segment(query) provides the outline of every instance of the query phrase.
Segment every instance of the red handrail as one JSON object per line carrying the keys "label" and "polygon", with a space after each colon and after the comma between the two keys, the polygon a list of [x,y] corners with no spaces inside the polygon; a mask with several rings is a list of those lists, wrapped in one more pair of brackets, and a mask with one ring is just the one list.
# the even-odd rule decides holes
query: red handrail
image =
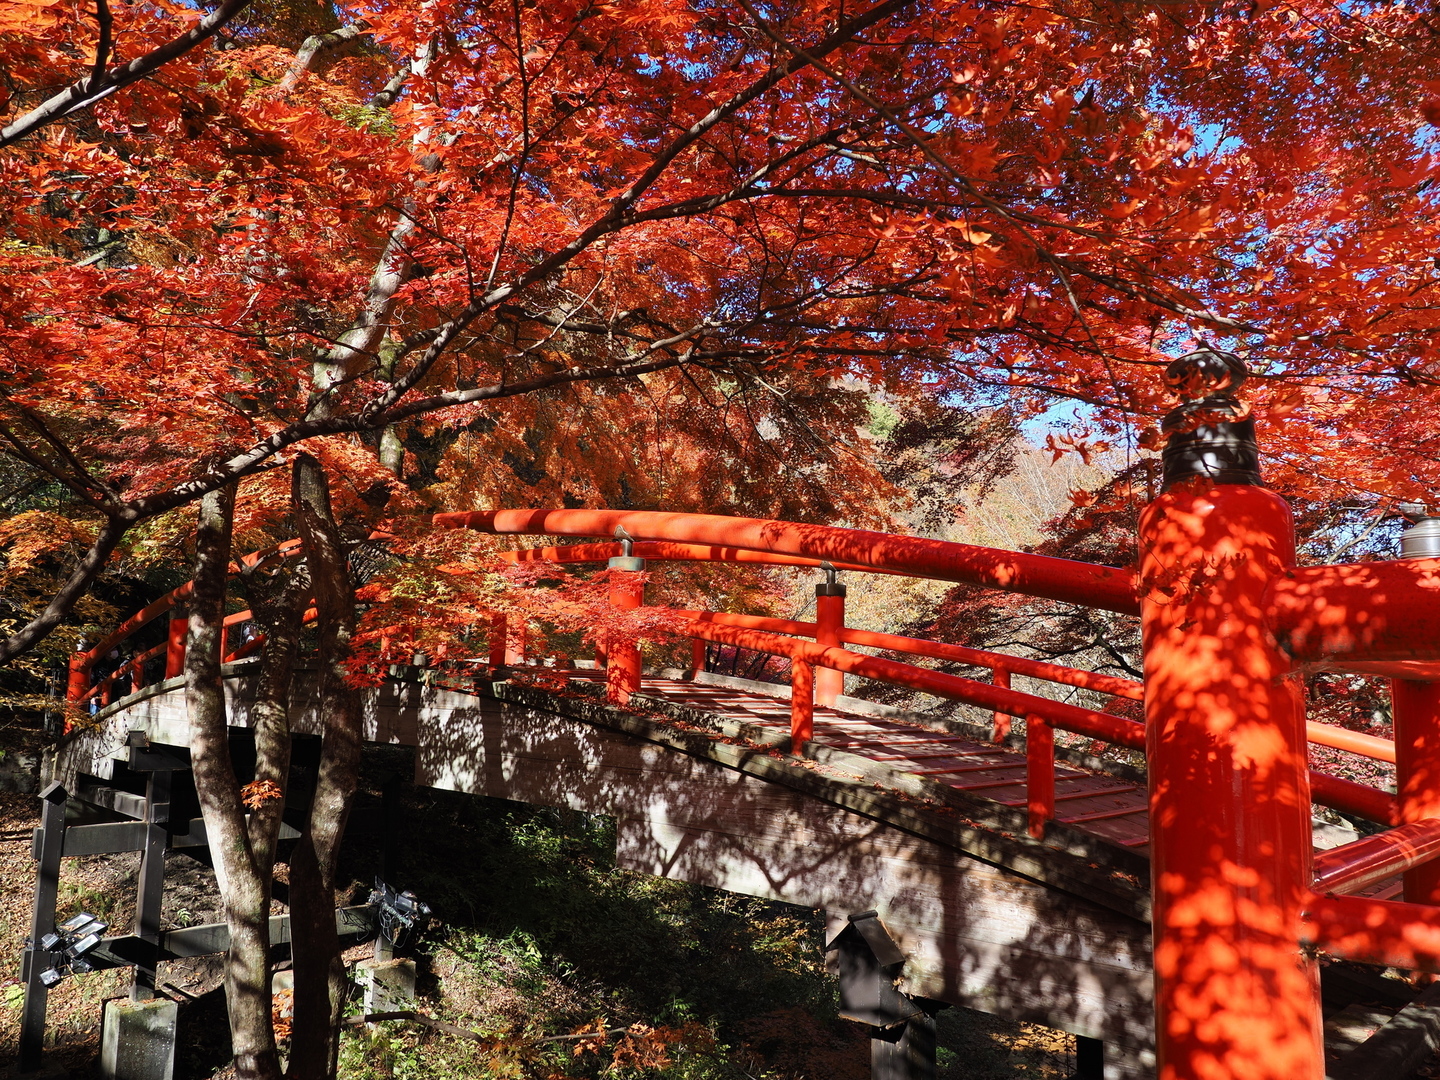
{"label": "red handrail", "polygon": [[[824,560],[727,546],[653,541],[642,541],[632,545],[631,555],[654,561],[697,561],[819,568]],[[619,543],[596,543],[521,549],[501,553],[500,557],[512,562],[598,563],[623,553]],[[831,563],[832,568],[839,571],[903,575],[904,571],[884,569],[851,563]]]}
{"label": "red handrail", "polygon": [[[1044,662],[950,644],[856,629],[846,627],[839,632],[842,642],[937,659],[952,660],[1000,673],[1019,675],[1092,690],[1131,700],[1143,700],[1143,684],[1138,681],[1065,667]],[[1393,741],[1309,720],[1307,727],[1309,741],[1377,760],[1395,763],[1395,750]],[[724,624],[812,637],[815,631],[815,623],[726,613],[685,611],[678,614]],[[1008,681],[998,681],[997,685],[1008,686]]]}
{"label": "red handrail", "polygon": [[612,537],[622,528],[635,540],[710,545],[811,558],[941,580],[968,583],[1131,614],[1139,612],[1135,574],[1129,570],[950,542],[829,526],[713,515],[607,510],[554,510],[532,509],[437,514],[432,520],[439,526],[501,534]]}
{"label": "red handrail", "polygon": [[1332,849],[1314,857],[1313,888],[1316,893],[1354,893],[1440,856],[1440,819],[1429,818],[1400,826]]}
{"label": "red handrail", "polygon": [[[686,620],[677,612],[680,633],[795,659],[882,682],[908,687],[1019,717],[1037,716],[1054,727],[1135,749],[1145,749],[1144,725],[1124,718],[927,669],[769,633],[699,620]],[[1387,824],[1397,824],[1396,798],[1373,788],[1311,770],[1311,798],[1317,803]],[[792,699],[792,727],[796,716]]]}
{"label": "red handrail", "polygon": [[1287,652],[1299,662],[1353,670],[1362,665],[1374,673],[1421,679],[1440,677],[1440,559],[1406,559],[1394,561],[1295,568],[1275,580],[1265,598],[1269,626]]}

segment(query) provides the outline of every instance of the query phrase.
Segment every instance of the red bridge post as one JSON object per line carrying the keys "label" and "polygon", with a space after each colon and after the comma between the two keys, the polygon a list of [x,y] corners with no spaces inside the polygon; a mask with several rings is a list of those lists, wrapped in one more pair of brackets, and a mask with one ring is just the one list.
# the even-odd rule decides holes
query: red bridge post
{"label": "red bridge post", "polygon": [[[1392,681],[1392,690],[1399,818],[1401,824],[1440,816],[1440,683],[1396,679]],[[1435,859],[1404,874],[1404,899],[1414,903],[1440,904],[1440,861]]]}
{"label": "red bridge post", "polygon": [[[1440,816],[1440,683],[1396,679],[1391,684],[1395,743],[1399,818],[1402,824]],[[1402,558],[1440,558],[1440,521],[1431,515],[1426,507],[1402,506],[1402,510],[1416,511],[1415,522],[1402,537]],[[1440,861],[1431,861],[1404,874],[1404,899],[1414,903],[1440,904]]]}
{"label": "red bridge post", "polygon": [[1189,401],[1166,417],[1165,491],[1141,515],[1141,610],[1145,657],[1157,1042],[1160,1080],[1321,1080],[1324,1074],[1317,964],[1298,945],[1299,912],[1311,880],[1310,800],[1303,701],[1291,664],[1264,626],[1265,589],[1295,560],[1291,514],[1283,499],[1259,486],[1252,422],[1230,393],[1245,377],[1238,358],[1206,350],[1175,361],[1165,374]]}
{"label": "red bridge post", "polygon": [[[645,570],[645,559],[631,555],[631,538],[621,530],[616,531],[621,540],[624,554],[609,559],[607,566],[611,573],[608,594],[609,605],[618,610],[632,610],[644,605],[644,582],[637,575]],[[623,642],[611,640],[606,643],[605,650],[607,665],[607,700],[614,704],[623,705],[627,703],[631,694],[639,690],[641,681],[641,656],[638,641]]]}
{"label": "red bridge post", "polygon": [[[842,647],[840,635],[845,623],[846,586],[839,582],[836,570],[828,563],[822,563],[827,579],[815,586],[816,606],[816,644],[828,647]],[[820,668],[814,672],[814,702],[822,706],[833,708],[844,690],[844,673],[834,669]]]}
{"label": "red bridge post", "polygon": [[89,670],[87,662],[87,654],[81,647],[69,657],[66,699],[70,704],[79,706],[89,687]]}
{"label": "red bridge post", "polygon": [[170,679],[184,674],[186,645],[188,629],[188,616],[172,617],[168,623],[165,678]]}

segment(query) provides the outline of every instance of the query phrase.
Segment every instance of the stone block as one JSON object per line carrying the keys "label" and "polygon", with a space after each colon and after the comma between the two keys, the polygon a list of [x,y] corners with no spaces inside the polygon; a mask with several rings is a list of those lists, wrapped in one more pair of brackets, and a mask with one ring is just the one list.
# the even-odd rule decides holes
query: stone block
{"label": "stone block", "polygon": [[100,1075],[109,1080],[172,1080],[176,1045],[177,1004],[171,1000],[161,998],[143,1002],[111,1001],[105,1003],[100,1056]]}
{"label": "stone block", "polygon": [[370,963],[359,968],[364,990],[364,1009],[366,1014],[394,1012],[413,1010],[416,1003],[416,983],[417,977],[415,961],[407,959],[397,959]]}

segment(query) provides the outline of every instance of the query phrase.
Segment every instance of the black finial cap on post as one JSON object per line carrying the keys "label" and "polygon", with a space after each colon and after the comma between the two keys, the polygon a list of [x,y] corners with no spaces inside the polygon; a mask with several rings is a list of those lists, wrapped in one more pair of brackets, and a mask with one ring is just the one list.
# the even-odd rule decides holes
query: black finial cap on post
{"label": "black finial cap on post", "polygon": [[1161,421],[1166,440],[1162,456],[1165,487],[1187,480],[1201,478],[1215,484],[1262,485],[1254,423],[1247,406],[1234,396],[1248,374],[1242,361],[1232,353],[1205,348],[1185,355],[1168,364],[1164,374],[1166,382],[1183,401]]}

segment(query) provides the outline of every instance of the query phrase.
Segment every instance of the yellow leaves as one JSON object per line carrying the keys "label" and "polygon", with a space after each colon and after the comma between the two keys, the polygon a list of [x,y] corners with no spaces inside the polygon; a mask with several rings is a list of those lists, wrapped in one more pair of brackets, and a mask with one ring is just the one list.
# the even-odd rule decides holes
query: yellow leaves
{"label": "yellow leaves", "polygon": [[61,15],[55,9],[59,7],[60,0],[0,0],[0,33],[38,34],[57,25]]}
{"label": "yellow leaves", "polygon": [[95,529],[87,524],[75,522],[52,512],[35,510],[23,512],[0,522],[0,547],[5,553],[5,566],[0,572],[0,583],[9,583],[31,572],[47,569],[46,562],[78,547],[87,547],[94,541]]}
{"label": "yellow leaves", "polygon": [[953,232],[963,240],[973,245],[981,245],[991,238],[993,234],[985,230],[973,227],[962,221],[953,221],[946,224],[947,229]]}

